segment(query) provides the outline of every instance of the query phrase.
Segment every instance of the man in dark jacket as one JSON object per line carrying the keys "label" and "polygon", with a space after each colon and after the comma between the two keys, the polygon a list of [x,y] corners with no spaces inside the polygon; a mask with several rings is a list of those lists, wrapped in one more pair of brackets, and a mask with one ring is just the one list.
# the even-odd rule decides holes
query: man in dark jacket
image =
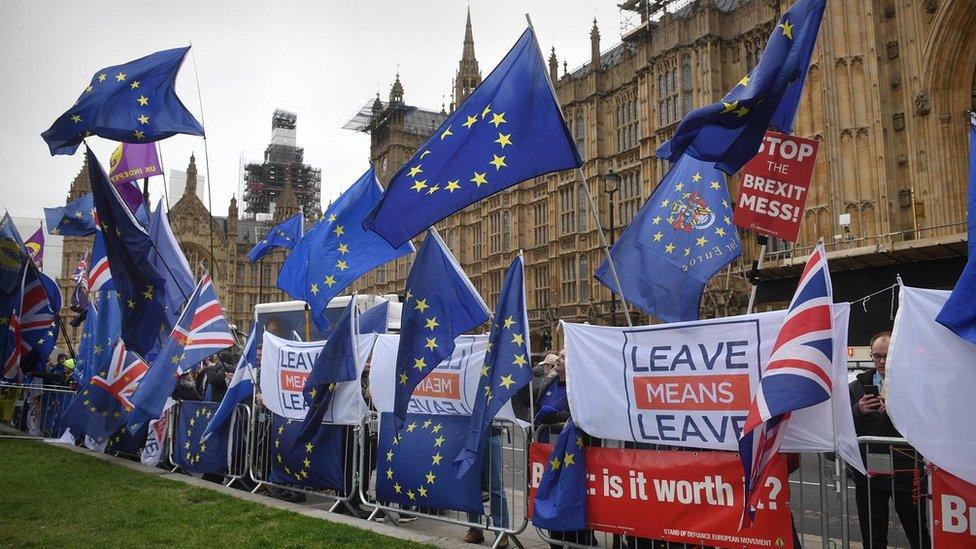
{"label": "man in dark jacket", "polygon": [[[870,472],[891,468],[887,475],[877,475],[869,478],[849,468],[854,479],[858,516],[865,547],[887,548],[889,501],[893,499],[895,508],[911,546],[916,549],[930,546],[924,497],[924,486],[920,486],[921,497],[916,501],[913,495],[914,478],[924,479],[921,458],[909,445],[875,444],[860,444],[862,456]],[[891,332],[883,332],[871,337],[871,357],[876,368],[862,373],[849,385],[855,429],[858,436],[903,437],[894,427],[886,411],[885,371]]]}

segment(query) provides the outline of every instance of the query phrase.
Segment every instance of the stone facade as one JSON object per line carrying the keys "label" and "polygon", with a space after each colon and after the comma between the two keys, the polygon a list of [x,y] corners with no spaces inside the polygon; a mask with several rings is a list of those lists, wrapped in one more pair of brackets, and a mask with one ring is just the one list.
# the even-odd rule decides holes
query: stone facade
{"label": "stone facade", "polygon": [[[974,105],[976,11],[968,0],[828,1],[794,132],[822,143],[798,241],[792,244],[773,240],[763,268],[764,280],[795,278],[812,245],[824,237],[835,272],[964,256],[967,113]],[[626,2],[639,15],[640,23],[611,49],[602,49],[596,21],[590,31],[591,58],[584,66],[560,75],[555,49],[551,50],[549,71],[570,130],[585,161],[583,168],[605,232],[611,227],[605,174],[611,169],[622,177],[614,197],[616,234],[631,220],[668,168],[652,153],[671,136],[684,113],[719,99],[754,66],[785,3],[774,0],[693,0],[668,13],[646,13],[646,0]],[[552,336],[554,319],[610,323],[610,292],[591,277],[603,257],[585,194],[576,172],[564,172],[533,179],[478,203],[439,223],[438,229],[489,304],[495,303],[505,269],[519,248],[525,251],[529,314],[536,340]],[[409,131],[399,113],[422,111],[403,104],[403,87],[398,75],[388,104],[375,103],[373,120],[363,129],[371,134],[371,157],[384,184],[431,132]],[[722,316],[744,311],[750,287],[744,277],[759,249],[752,236],[743,232],[744,257],[712,281],[703,300],[703,316]],[[364,277],[358,289],[380,293],[401,293],[410,258],[398,260]],[[764,296],[760,285],[760,308],[780,307],[790,294]],[[474,55],[469,16],[462,56]],[[849,227],[838,225],[841,213],[852,214]],[[730,192],[736,196],[738,181],[730,178]]]}

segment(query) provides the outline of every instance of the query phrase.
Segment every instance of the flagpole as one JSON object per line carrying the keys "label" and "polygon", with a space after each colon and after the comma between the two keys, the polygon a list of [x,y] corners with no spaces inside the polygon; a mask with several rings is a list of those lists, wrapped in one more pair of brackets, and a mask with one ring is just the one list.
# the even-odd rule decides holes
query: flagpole
{"label": "flagpole", "polygon": [[759,280],[759,272],[762,266],[764,260],[764,256],[767,248],[768,238],[766,235],[757,233],[756,239],[756,243],[760,245],[758,257],[753,263],[752,268],[748,276],[749,281],[752,283],[752,287],[748,304],[746,314],[752,314],[757,293]]}
{"label": "flagpole", "polygon": [[72,358],[75,358],[75,352],[70,338],[67,332],[64,327],[61,317],[60,312],[53,315],[59,328],[61,332],[65,342],[68,348],[69,353]]}
{"label": "flagpole", "polygon": [[[611,255],[609,246],[600,221],[598,211],[589,189],[588,183],[581,167],[577,167],[577,173],[586,193],[588,203],[594,219],[598,233],[601,245],[603,249],[608,263],[609,269],[615,285],[619,290],[621,286],[615,265]],[[626,298],[623,296],[622,292],[616,292],[620,295],[624,314],[628,327],[633,326]],[[543,67],[543,72],[546,76],[546,80],[549,86],[554,99],[558,102],[558,96],[550,79],[548,70]],[[540,60],[544,59],[542,52],[537,40],[533,37]],[[527,23],[530,28],[534,28],[530,17],[527,12],[525,16]],[[565,126],[566,122],[560,106],[559,112]]]}
{"label": "flagpole", "polygon": [[[208,205],[207,203],[208,212],[211,218],[209,225],[210,251],[209,251],[213,265],[214,274],[219,274],[219,266],[214,255],[213,216],[210,168],[209,163],[209,153],[206,134],[204,130],[203,140],[205,163]],[[191,50],[191,56],[198,95],[198,103],[200,110],[201,125],[205,127],[204,114],[204,110],[202,104],[202,96],[195,58]]]}

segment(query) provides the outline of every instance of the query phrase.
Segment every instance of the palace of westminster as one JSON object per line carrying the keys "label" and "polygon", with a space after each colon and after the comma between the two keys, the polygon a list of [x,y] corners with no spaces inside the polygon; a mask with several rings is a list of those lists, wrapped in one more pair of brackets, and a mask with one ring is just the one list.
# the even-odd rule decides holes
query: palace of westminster
{"label": "palace of westminster", "polygon": [[[827,5],[793,133],[821,142],[799,236],[795,244],[771,239],[759,275],[758,310],[782,307],[789,299],[806,256],[821,237],[827,245],[837,301],[854,300],[891,285],[899,274],[907,285],[951,289],[966,260],[966,179],[969,112],[976,107],[976,15],[971,0],[830,0]],[[547,67],[570,131],[585,163],[583,167],[605,232],[619,235],[664,175],[666,164],[652,156],[688,111],[719,99],[753,68],[780,13],[790,3],[782,0],[624,0],[620,7],[634,21],[619,44],[605,49],[596,20],[590,32],[591,56],[585,64],[571,71],[551,48]],[[528,306],[534,349],[543,350],[555,334],[556,319],[599,324],[623,323],[622,307],[592,275],[604,256],[585,194],[574,170],[536,177],[483,200],[438,223],[438,230],[484,298],[493,307],[508,265],[519,249],[524,250]],[[303,208],[308,213],[318,212],[318,171],[303,164],[300,148],[280,169],[314,175],[315,189],[295,189],[287,180],[270,195],[274,207],[271,221],[258,221],[246,202],[243,215],[232,198],[226,217],[212,216],[196,194],[197,168],[191,155],[184,195],[169,211],[170,221],[191,265],[209,264],[229,319],[244,331],[250,326],[255,303],[290,299],[273,286],[286,252],[275,251],[258,264],[247,263],[246,254],[267,228]],[[377,95],[346,127],[371,135],[370,158],[383,185],[448,116],[445,111],[410,106],[398,74],[385,101]],[[701,311],[704,318],[744,313],[751,286],[747,278],[759,248],[753,235],[742,231],[743,257],[713,278],[706,290]],[[412,255],[376,269],[359,280],[350,290],[383,294],[402,294]],[[864,344],[868,333],[891,326],[887,294],[852,308],[851,344]],[[469,11],[451,105],[459,105],[481,81]],[[65,237],[60,287],[70,293],[73,268],[90,246],[90,238]],[[70,186],[68,201],[91,190],[84,167]],[[739,181],[729,178],[730,194],[735,198]],[[635,323],[648,323],[647,315],[636,315]]]}

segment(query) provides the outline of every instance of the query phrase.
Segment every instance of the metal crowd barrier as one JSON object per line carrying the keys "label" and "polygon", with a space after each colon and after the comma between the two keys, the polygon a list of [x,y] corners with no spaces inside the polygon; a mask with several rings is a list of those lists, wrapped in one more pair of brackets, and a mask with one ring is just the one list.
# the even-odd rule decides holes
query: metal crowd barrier
{"label": "metal crowd barrier", "polygon": [[15,384],[1,383],[0,388],[0,438],[59,438],[63,432],[61,421],[64,412],[76,392],[67,386],[43,385],[39,383],[27,384]]}
{"label": "metal crowd barrier", "polygon": [[255,485],[251,492],[255,493],[263,488],[270,488],[272,493],[282,490],[323,498],[331,503],[328,510],[333,513],[342,508],[355,515],[359,514],[354,501],[358,494],[356,487],[359,472],[359,444],[358,427],[349,426],[343,440],[344,469],[347,473],[346,490],[323,489],[319,490],[296,484],[280,484],[269,480],[271,465],[271,412],[258,402],[254,401],[251,413],[250,434],[250,443],[248,477]]}
{"label": "metal crowd barrier", "polygon": [[[492,495],[494,463],[491,451],[486,456],[484,466],[488,472],[488,496],[483,495],[483,501],[488,504],[488,512],[470,518],[467,512],[448,510],[425,509],[416,507],[405,507],[395,503],[378,502],[375,482],[378,423],[378,415],[373,411],[362,423],[359,429],[361,451],[358,470],[363,472],[358,483],[359,495],[365,506],[373,508],[367,520],[372,520],[379,517],[394,524],[402,520],[400,516],[424,518],[467,528],[473,528],[495,533],[496,537],[491,547],[496,547],[505,539],[524,549],[518,537],[528,526],[528,445],[531,438],[530,428],[523,428],[509,420],[495,420],[492,427],[502,429],[501,460],[502,491]],[[493,523],[490,510],[493,505],[508,508],[509,526]]]}
{"label": "metal crowd barrier", "polygon": [[[229,428],[227,454],[227,461],[228,471],[224,475],[222,484],[229,486],[245,478],[249,473],[250,456],[249,451],[250,446],[251,416],[250,409],[245,404],[238,404],[233,411]],[[179,422],[183,400],[170,407],[165,442],[167,448],[164,454],[168,468],[175,472],[179,470],[174,459],[176,426]]]}

